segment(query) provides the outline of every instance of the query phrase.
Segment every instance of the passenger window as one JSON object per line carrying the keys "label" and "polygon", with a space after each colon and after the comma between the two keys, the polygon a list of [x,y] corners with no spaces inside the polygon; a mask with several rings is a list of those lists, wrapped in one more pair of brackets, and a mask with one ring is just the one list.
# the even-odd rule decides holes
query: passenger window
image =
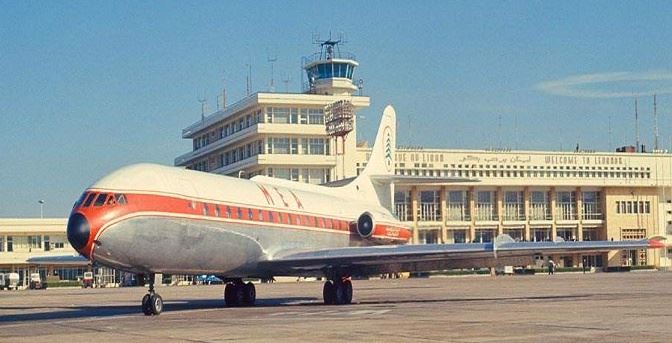
{"label": "passenger window", "polygon": [[237,219],[243,219],[242,212],[241,208],[237,208]]}
{"label": "passenger window", "polygon": [[83,207],[89,207],[93,201],[96,195],[96,193],[90,193],[86,199],[84,203]]}
{"label": "passenger window", "polygon": [[125,195],[123,194],[115,194],[115,199],[117,204],[121,205],[125,205],[127,204],[127,200]]}
{"label": "passenger window", "polygon": [[100,193],[96,199],[94,203],[94,206],[97,207],[104,205],[106,201],[107,197],[107,193]]}
{"label": "passenger window", "polygon": [[247,209],[248,213],[248,218],[249,220],[253,220],[253,213],[251,209]]}
{"label": "passenger window", "polygon": [[205,203],[203,203],[203,214],[206,216],[208,216],[209,212],[208,205]]}
{"label": "passenger window", "polygon": [[218,205],[215,205],[215,215],[216,217],[220,217],[221,213],[220,215],[220,209]]}
{"label": "passenger window", "polygon": [[273,212],[269,211],[268,214],[268,221],[270,222],[274,222],[274,219]]}
{"label": "passenger window", "polygon": [[258,220],[260,221],[264,221],[263,215],[263,211],[259,210],[258,213]]}
{"label": "passenger window", "polygon": [[226,218],[231,218],[231,208],[228,206],[226,206]]}

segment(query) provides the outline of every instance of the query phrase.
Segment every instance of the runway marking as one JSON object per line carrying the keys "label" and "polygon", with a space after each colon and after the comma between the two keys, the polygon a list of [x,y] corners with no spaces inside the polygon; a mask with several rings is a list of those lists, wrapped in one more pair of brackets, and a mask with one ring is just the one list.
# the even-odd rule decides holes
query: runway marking
{"label": "runway marking", "polygon": [[299,312],[287,311],[268,314],[269,317],[288,316],[294,317],[299,316],[303,317],[316,316],[335,316],[339,317],[356,316],[377,316],[385,314],[392,311],[388,309],[383,310],[355,310],[351,311],[333,310],[319,311]]}

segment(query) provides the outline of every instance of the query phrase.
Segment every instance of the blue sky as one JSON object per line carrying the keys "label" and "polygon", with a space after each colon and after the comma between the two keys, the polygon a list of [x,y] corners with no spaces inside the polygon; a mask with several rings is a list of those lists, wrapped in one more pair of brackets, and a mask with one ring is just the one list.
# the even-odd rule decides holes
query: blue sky
{"label": "blue sky", "polygon": [[302,1],[209,2],[203,1],[81,1],[53,2],[0,0],[0,189],[0,217],[39,217],[39,199],[45,199],[45,216],[66,217],[71,206],[83,189],[100,177],[121,166],[137,162],[172,164],[174,157],[190,150],[191,142],[181,139],[181,130],[201,117],[197,99],[205,94],[214,110],[216,95],[225,83],[231,103],[245,95],[246,64],[252,64],[253,90],[267,90],[270,77],[269,55],[277,57],[275,71],[276,89],[285,90],[281,79],[290,79],[289,90],[300,89],[300,57],[314,52],[313,33],[345,32],[348,42],[343,48],[355,53],[361,65],[355,76],[364,79],[364,94],[371,96],[371,108],[363,112],[362,136],[372,138],[382,107],[392,103],[397,110],[400,130],[398,143],[431,147],[480,149],[498,145],[531,150],[573,150],[578,142],[582,148],[609,151],[617,146],[634,143],[633,95],[639,95],[642,142],[652,146],[652,93],[657,91],[661,141],[668,150],[672,141],[672,26],[670,2],[580,1],[549,2],[545,1],[350,1],[328,2]]}

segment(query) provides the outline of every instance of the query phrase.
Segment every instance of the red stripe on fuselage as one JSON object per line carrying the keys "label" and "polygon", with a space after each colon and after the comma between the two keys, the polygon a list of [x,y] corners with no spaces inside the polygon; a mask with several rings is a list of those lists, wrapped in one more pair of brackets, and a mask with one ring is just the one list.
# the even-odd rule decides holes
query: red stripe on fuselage
{"label": "red stripe on fuselage", "polygon": [[[267,227],[289,227],[293,229],[318,230],[327,233],[352,234],[357,235],[356,231],[346,219],[285,210],[277,210],[273,208],[252,207],[248,205],[198,200],[181,197],[157,194],[137,193],[123,193],[128,201],[125,205],[106,202],[106,205],[82,207],[80,203],[73,211],[83,214],[89,222],[90,228],[90,235],[88,243],[80,252],[87,256],[91,256],[94,240],[100,235],[99,231],[110,224],[126,217],[131,217],[135,214],[151,212],[154,216],[163,214],[168,216],[202,220],[241,222],[250,225],[274,224]],[[407,243],[411,236],[411,232],[406,228],[382,223],[375,225],[373,237],[386,243]],[[90,189],[86,192],[99,194],[104,193],[111,195],[116,193],[110,191]]]}

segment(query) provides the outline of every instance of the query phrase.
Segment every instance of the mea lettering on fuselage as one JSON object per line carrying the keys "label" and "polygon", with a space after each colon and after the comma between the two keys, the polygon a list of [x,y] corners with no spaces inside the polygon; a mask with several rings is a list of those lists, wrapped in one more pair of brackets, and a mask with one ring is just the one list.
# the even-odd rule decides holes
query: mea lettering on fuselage
{"label": "mea lettering on fuselage", "polygon": [[[281,189],[274,186],[273,189],[277,195],[284,206],[285,207],[290,207],[290,205],[287,201],[284,192],[289,193],[293,199],[297,209],[302,209],[304,208],[299,198],[292,190],[286,189]],[[257,185],[269,205],[275,206],[275,202],[272,193],[268,191],[264,185],[258,184]]]}

